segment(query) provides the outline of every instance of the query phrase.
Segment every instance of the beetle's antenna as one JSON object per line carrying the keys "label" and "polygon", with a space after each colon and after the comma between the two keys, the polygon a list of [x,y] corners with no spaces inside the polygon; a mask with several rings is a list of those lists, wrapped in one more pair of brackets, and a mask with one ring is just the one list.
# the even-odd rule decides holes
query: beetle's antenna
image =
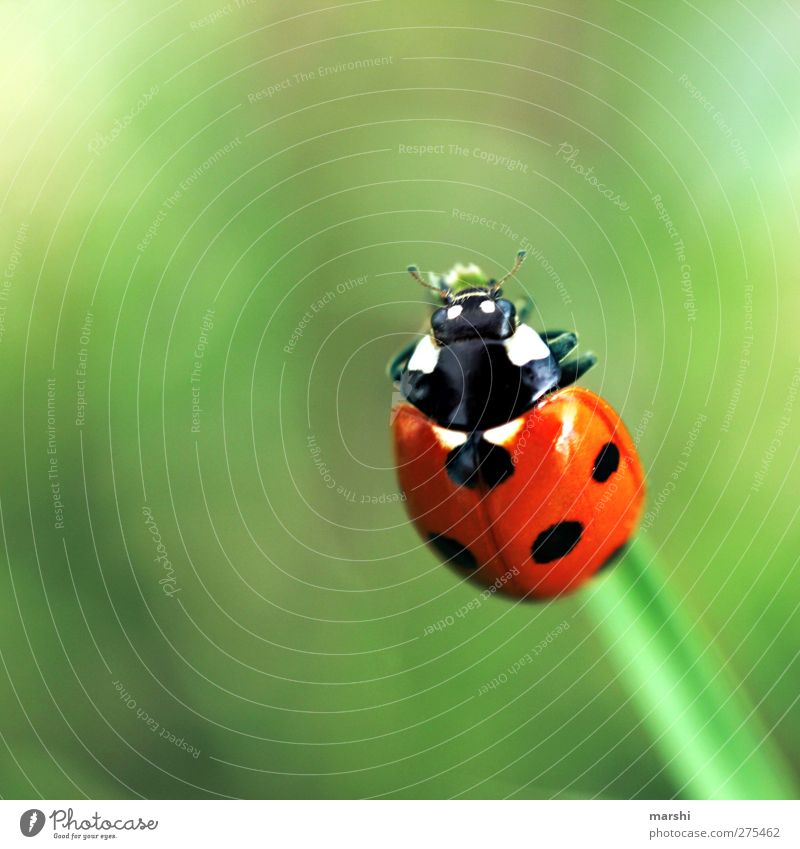
{"label": "beetle's antenna", "polygon": [[446,300],[448,296],[447,290],[441,287],[432,285],[425,281],[420,274],[418,268],[414,265],[410,265],[407,269],[409,274],[419,283],[424,287],[435,291],[444,300]]}
{"label": "beetle's antenna", "polygon": [[491,292],[497,292],[507,280],[517,272],[524,261],[526,257],[526,251],[521,250],[517,253],[514,265],[511,270],[498,281],[493,284],[491,288]]}

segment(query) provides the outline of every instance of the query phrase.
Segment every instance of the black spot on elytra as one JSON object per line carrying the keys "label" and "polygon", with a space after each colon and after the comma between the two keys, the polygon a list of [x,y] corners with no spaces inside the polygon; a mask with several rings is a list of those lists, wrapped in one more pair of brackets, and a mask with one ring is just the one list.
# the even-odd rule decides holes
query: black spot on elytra
{"label": "black spot on elytra", "polygon": [[454,539],[441,534],[431,534],[428,538],[430,543],[436,550],[443,561],[470,570],[476,569],[478,565],[476,558],[469,549]]}
{"label": "black spot on elytra", "polygon": [[536,563],[548,563],[565,556],[572,551],[581,539],[583,531],[583,525],[576,521],[562,521],[553,525],[538,535],[532,546],[532,557]]}
{"label": "black spot on elytra", "polygon": [[514,468],[511,456],[507,450],[484,439],[480,433],[477,432],[469,435],[465,443],[450,451],[445,464],[448,475],[456,485],[475,488],[482,484],[490,488],[497,486],[513,474]]}
{"label": "black spot on elytra", "polygon": [[600,450],[595,459],[593,469],[592,476],[595,481],[604,482],[618,469],[620,460],[620,451],[614,442],[607,442]]}
{"label": "black spot on elytra", "polygon": [[624,555],[628,548],[630,542],[629,540],[624,543],[615,549],[601,565],[598,569],[597,573],[610,567],[620,560]]}

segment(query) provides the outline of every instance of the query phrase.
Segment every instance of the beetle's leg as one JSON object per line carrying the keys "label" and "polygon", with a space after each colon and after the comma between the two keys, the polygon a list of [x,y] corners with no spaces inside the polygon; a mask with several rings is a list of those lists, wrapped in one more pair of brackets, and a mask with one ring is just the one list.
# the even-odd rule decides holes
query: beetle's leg
{"label": "beetle's leg", "polygon": [[559,329],[557,330],[547,330],[543,331],[539,334],[544,341],[547,342],[552,339],[554,339],[567,333],[568,331]]}
{"label": "beetle's leg", "polygon": [[577,335],[573,332],[565,332],[547,340],[547,344],[556,360],[561,361],[574,350],[578,343]]}
{"label": "beetle's leg", "polygon": [[558,387],[563,388],[574,383],[597,362],[597,356],[592,353],[586,353],[566,363],[561,363],[561,379],[559,380]]}
{"label": "beetle's leg", "polygon": [[396,381],[400,379],[401,374],[411,357],[418,342],[415,341],[404,347],[390,362],[387,368],[387,372],[392,381]]}

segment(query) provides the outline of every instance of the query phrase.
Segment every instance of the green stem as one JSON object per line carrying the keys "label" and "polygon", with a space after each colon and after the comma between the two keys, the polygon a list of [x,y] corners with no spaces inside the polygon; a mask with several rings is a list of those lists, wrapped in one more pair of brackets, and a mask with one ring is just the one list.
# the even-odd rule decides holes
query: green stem
{"label": "green stem", "polygon": [[678,797],[701,799],[753,799],[798,798],[795,778],[748,700],[707,637],[670,590],[655,556],[641,538],[635,540],[622,560],[590,592],[588,606],[608,640],[610,653],[620,666],[623,677],[676,787]]}

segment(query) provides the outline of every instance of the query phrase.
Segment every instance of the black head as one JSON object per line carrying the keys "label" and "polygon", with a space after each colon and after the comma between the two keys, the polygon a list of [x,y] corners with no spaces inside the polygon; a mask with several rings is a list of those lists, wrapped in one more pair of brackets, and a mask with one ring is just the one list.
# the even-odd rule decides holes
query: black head
{"label": "black head", "polygon": [[512,269],[499,281],[485,279],[476,265],[456,266],[447,277],[440,278],[437,283],[426,283],[415,266],[409,266],[408,271],[422,285],[436,292],[446,305],[434,311],[431,321],[433,335],[439,344],[446,345],[463,340],[478,339],[503,341],[513,335],[517,326],[516,311],[512,303],[501,296],[501,285],[518,270],[525,257],[525,251],[519,251]]}
{"label": "black head", "polygon": [[462,290],[456,295],[447,294],[446,305],[434,311],[431,320],[432,332],[437,342],[445,346],[458,341],[473,339],[496,340],[500,341],[508,338],[514,333],[516,326],[516,312],[513,303],[501,297],[500,289],[477,287]]}

